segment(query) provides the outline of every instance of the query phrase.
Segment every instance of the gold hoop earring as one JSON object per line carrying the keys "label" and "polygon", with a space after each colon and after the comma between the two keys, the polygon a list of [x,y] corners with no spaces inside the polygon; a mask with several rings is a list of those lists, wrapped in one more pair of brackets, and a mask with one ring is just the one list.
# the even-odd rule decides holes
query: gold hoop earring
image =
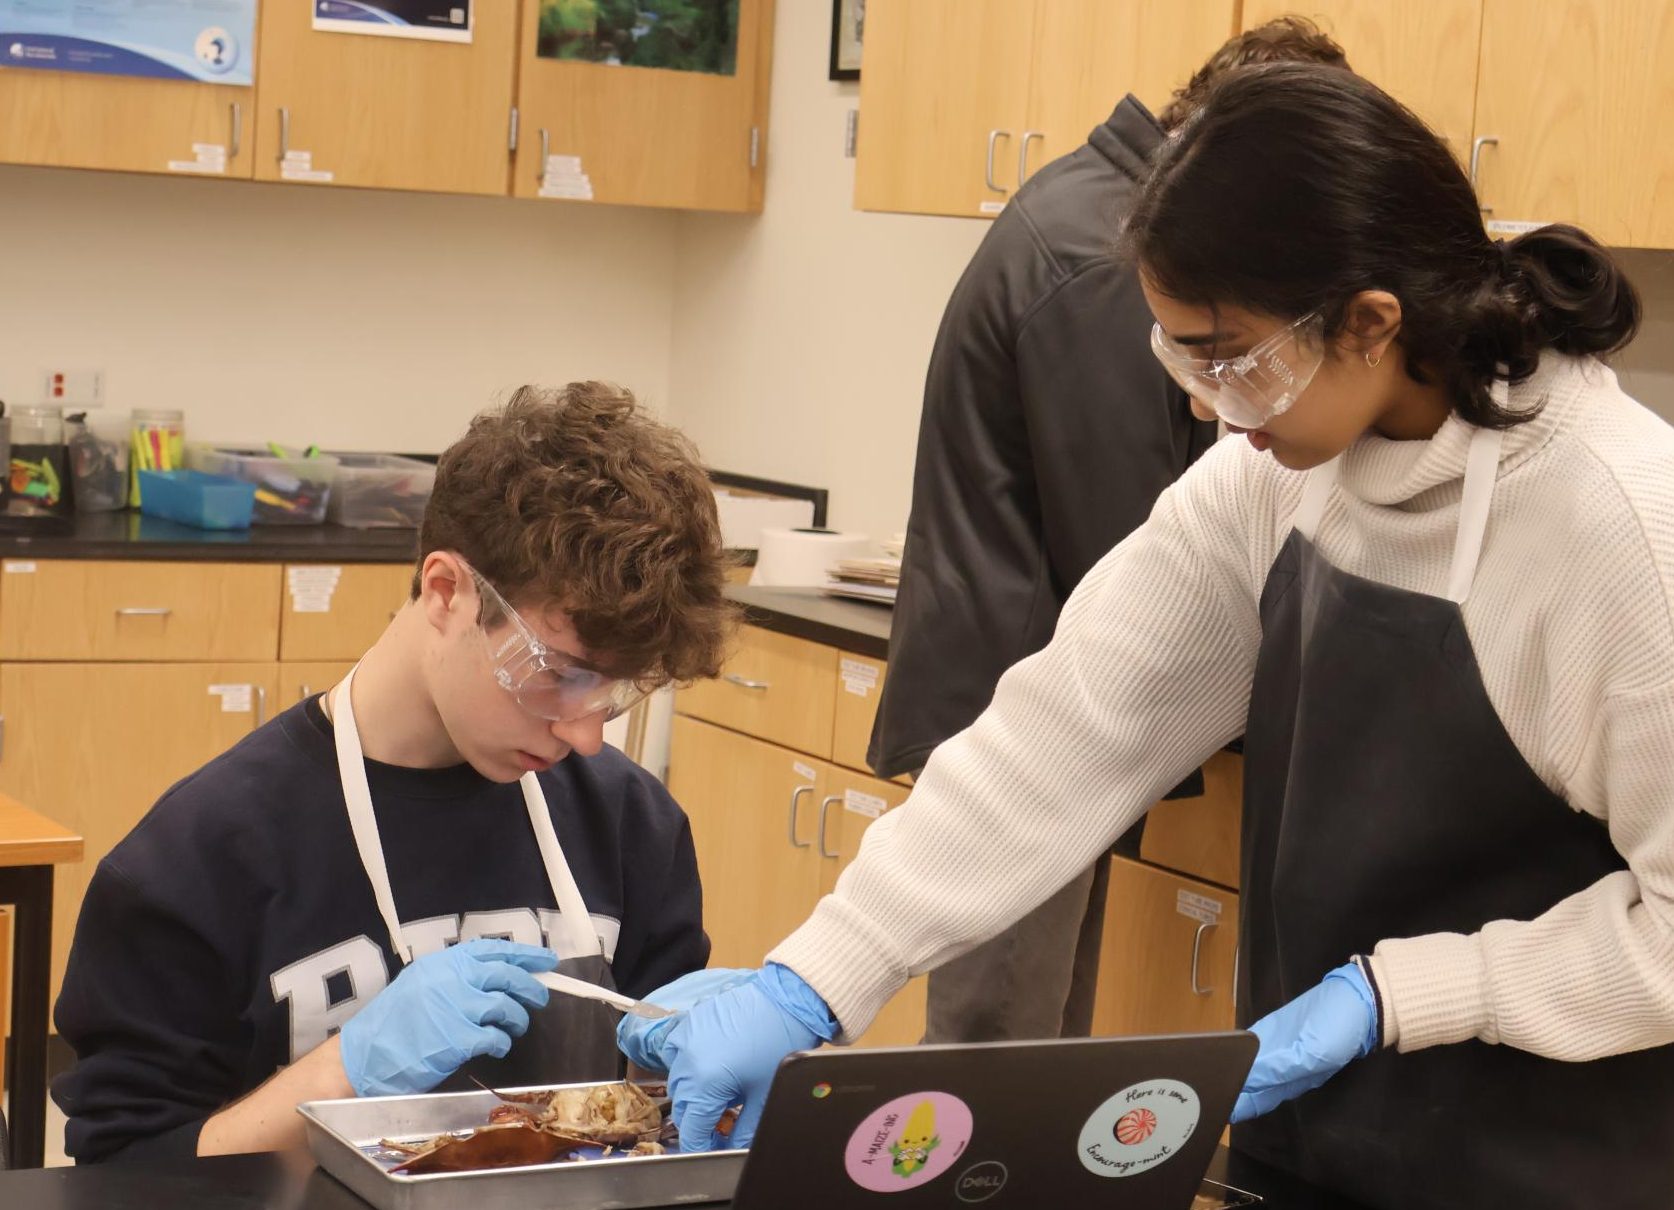
{"label": "gold hoop earring", "polygon": [[1365,361],[1369,368],[1376,368],[1381,364],[1382,354],[1375,358],[1370,352],[1365,355]]}

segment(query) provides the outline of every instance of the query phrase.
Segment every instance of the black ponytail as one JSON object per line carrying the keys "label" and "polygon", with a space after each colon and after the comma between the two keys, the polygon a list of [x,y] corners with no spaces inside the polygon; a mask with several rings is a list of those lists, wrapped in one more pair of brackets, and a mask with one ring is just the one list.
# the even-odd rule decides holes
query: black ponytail
{"label": "black ponytail", "polygon": [[1641,312],[1638,294],[1609,253],[1583,231],[1565,224],[1540,228],[1503,245],[1487,237],[1471,184],[1443,142],[1409,111],[1366,80],[1341,69],[1280,62],[1232,72],[1216,86],[1200,110],[1162,148],[1124,230],[1123,243],[1159,290],[1187,302],[1232,304],[1290,320],[1319,309],[1331,335],[1341,332],[1348,302],[1361,290],[1387,289],[1403,306],[1400,340],[1412,378],[1442,384],[1462,418],[1483,427],[1506,428],[1529,419],[1532,413],[1504,411],[1493,402],[1490,389],[1496,377],[1520,383],[1534,373],[1545,350],[1574,355],[1606,355],[1628,344],[1637,330]]}

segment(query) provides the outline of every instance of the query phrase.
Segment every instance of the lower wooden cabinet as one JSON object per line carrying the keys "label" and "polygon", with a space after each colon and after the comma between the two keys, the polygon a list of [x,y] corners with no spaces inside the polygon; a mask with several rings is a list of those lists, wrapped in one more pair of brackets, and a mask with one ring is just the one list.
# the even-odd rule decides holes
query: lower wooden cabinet
{"label": "lower wooden cabinet", "polygon": [[[758,966],[770,949],[804,921],[858,851],[863,831],[875,818],[906,800],[907,789],[698,719],[676,715],[671,736],[669,791],[690,817],[704,890],[705,922],[713,944],[712,966]],[[858,1044],[871,1046],[915,1044],[923,1034],[925,979],[919,977],[894,997]]]}
{"label": "lower wooden cabinet", "polygon": [[1118,856],[1112,862],[1094,1013],[1093,1034],[1101,1036],[1200,1032],[1233,1029],[1238,910],[1237,893]]}
{"label": "lower wooden cabinet", "polygon": [[281,712],[315,694],[329,691],[355,666],[352,661],[316,661],[295,662],[280,662],[278,696],[274,708],[275,713]]}
{"label": "lower wooden cabinet", "polygon": [[86,838],[83,863],[59,867],[55,880],[51,995],[56,999],[83,894],[96,865],[132,828],[171,784],[227,749],[270,715],[279,703],[278,665],[272,661],[247,663],[13,663],[0,666],[0,710],[5,716],[4,748],[0,755],[0,789]]}

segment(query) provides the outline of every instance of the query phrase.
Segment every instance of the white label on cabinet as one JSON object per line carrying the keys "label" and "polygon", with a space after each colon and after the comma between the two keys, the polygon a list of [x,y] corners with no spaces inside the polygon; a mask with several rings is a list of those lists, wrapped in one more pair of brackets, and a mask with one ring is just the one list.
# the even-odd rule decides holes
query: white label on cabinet
{"label": "white label on cabinet", "polygon": [[327,183],[333,181],[333,173],[325,170],[315,170],[312,165],[311,152],[304,150],[293,150],[287,152],[281,163],[281,178],[288,181]]}
{"label": "white label on cabinet", "polygon": [[840,662],[840,672],[846,692],[861,697],[868,696],[870,690],[876,687],[880,671],[877,665],[849,658],[843,658]]}
{"label": "white label on cabinet", "polygon": [[208,686],[208,692],[219,697],[221,702],[222,713],[250,713],[252,709],[253,686],[249,684],[222,684]]}
{"label": "white label on cabinet", "polygon": [[293,613],[326,613],[330,611],[332,599],[343,569],[337,566],[294,566],[287,569],[287,579]]}
{"label": "white label on cabinet", "polygon": [[979,213],[986,215],[997,215],[1003,211],[1005,203],[1001,201],[984,201],[979,204]]}
{"label": "white label on cabinet", "polygon": [[589,176],[584,171],[580,157],[575,155],[549,155],[544,165],[542,183],[537,195],[543,198],[555,198],[577,200],[591,200],[594,196]]}
{"label": "white label on cabinet", "polygon": [[817,781],[817,774],[815,769],[808,765],[802,762],[793,762],[793,770],[799,778],[811,782]]}
{"label": "white label on cabinet", "polygon": [[1177,909],[1178,913],[1205,924],[1217,925],[1224,906],[1221,902],[1180,888],[1177,892]]}
{"label": "white label on cabinet", "polygon": [[37,570],[37,565],[35,561],[15,560],[6,560],[4,564],[4,571],[8,574],[34,574]]}
{"label": "white label on cabinet", "polygon": [[1486,224],[1487,233],[1494,236],[1519,236],[1545,227],[1551,224],[1543,222],[1508,220],[1489,220]]}
{"label": "white label on cabinet", "polygon": [[189,160],[172,160],[167,162],[167,169],[172,172],[218,175],[224,174],[226,170],[226,149],[222,144],[194,143],[192,147],[195,159]]}
{"label": "white label on cabinet", "polygon": [[886,799],[848,788],[844,795],[844,805],[846,810],[875,820],[889,808]]}

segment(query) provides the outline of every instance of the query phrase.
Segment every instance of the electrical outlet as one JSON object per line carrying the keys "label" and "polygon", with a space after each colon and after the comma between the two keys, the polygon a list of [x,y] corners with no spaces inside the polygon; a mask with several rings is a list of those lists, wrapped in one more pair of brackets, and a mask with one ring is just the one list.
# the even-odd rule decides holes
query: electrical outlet
{"label": "electrical outlet", "polygon": [[45,372],[43,387],[43,403],[67,406],[97,406],[102,404],[104,396],[104,375],[102,369],[83,369],[79,370],[49,370]]}

